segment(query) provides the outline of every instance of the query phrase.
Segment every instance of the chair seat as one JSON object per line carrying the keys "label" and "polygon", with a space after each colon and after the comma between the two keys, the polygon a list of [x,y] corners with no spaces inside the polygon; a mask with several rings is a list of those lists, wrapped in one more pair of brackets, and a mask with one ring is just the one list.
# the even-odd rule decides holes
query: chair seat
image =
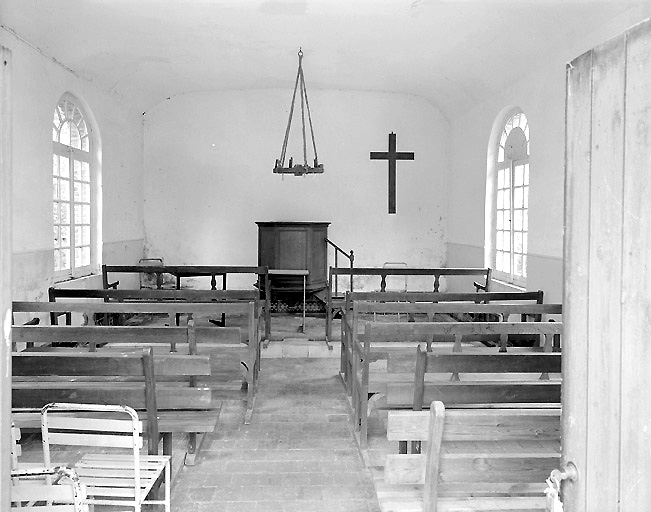
{"label": "chair seat", "polygon": [[[134,460],[132,455],[101,454],[85,454],[80,461],[74,465],[81,482],[86,485],[86,492],[90,502],[101,503],[106,500],[113,501],[123,498],[133,500],[135,493],[133,485],[134,469]],[[169,473],[169,465],[170,457],[165,455],[140,455],[140,476],[141,502],[143,502],[153,487],[159,476],[166,468]]]}

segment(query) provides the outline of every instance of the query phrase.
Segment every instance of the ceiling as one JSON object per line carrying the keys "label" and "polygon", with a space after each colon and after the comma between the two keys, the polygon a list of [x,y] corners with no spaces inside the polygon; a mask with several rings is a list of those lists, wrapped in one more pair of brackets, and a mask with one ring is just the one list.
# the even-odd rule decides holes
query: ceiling
{"label": "ceiling", "polygon": [[145,111],[166,98],[187,92],[231,89],[292,88],[296,72],[298,47],[303,47],[307,91],[318,88],[397,92],[423,96],[437,105],[449,117],[503,87],[507,83],[549,61],[550,55],[568,61],[606,38],[598,28],[612,20],[610,36],[651,15],[651,1],[602,0],[0,0],[0,26],[109,93],[117,95],[139,111]]}

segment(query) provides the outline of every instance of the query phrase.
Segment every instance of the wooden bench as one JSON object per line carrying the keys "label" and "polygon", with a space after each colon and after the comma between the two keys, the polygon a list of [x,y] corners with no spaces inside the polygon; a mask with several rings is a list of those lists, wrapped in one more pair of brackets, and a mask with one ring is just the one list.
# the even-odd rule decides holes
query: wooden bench
{"label": "wooden bench", "polygon": [[[523,511],[546,512],[545,480],[560,463],[560,408],[546,409],[487,409],[451,410],[439,401],[434,401],[428,411],[388,411],[387,437],[398,449],[387,456],[383,473],[376,475],[375,484],[380,509],[384,512],[419,511],[427,512],[494,511]],[[424,453],[398,453],[405,441],[424,442]]]}
{"label": "wooden bench", "polygon": [[[514,314],[519,314],[523,322],[530,319],[540,321],[544,315],[561,315],[562,305],[542,305],[543,291],[534,292],[514,293],[494,292],[474,294],[455,294],[419,292],[391,293],[384,294],[376,292],[348,292],[342,320],[340,370],[349,394],[351,389],[352,353],[352,345],[353,333],[357,333],[361,315],[404,315],[413,320],[415,315],[425,315],[428,320],[454,320],[447,315],[485,315],[498,316],[505,320]],[[475,302],[483,298],[487,300],[480,303]],[[533,305],[527,303],[536,301]],[[512,340],[517,339],[512,335]]]}
{"label": "wooden bench", "polygon": [[[506,340],[510,334],[526,334],[541,338],[540,347],[508,349],[509,356],[521,353],[526,355],[542,351],[552,356],[554,336],[562,334],[562,322],[435,322],[391,323],[367,322],[361,340],[353,337],[352,374],[352,387],[351,398],[354,415],[355,426],[359,431],[360,446],[366,447],[368,430],[369,394],[379,394],[386,397],[386,408],[412,408],[414,404],[414,380],[417,369],[416,346],[425,345],[438,354],[454,355],[472,350],[482,353],[487,350],[496,355],[507,355],[497,352],[507,350]],[[497,335],[501,340],[498,348],[489,349],[482,347],[463,349],[462,338],[467,335],[476,336]],[[437,336],[452,339],[450,346],[436,347],[439,342],[431,341]],[[371,372],[371,362],[387,360],[385,368]],[[550,387],[560,392],[560,384],[551,383]],[[543,371],[536,368],[529,371],[541,375]],[[378,404],[378,396],[373,399]]]}
{"label": "wooden bench", "polygon": [[[338,278],[348,276],[350,280],[349,292],[354,292],[354,276],[371,276],[380,277],[379,293],[393,293],[386,290],[386,279],[390,276],[424,276],[433,278],[432,292],[438,293],[440,285],[440,276],[451,276],[477,276],[481,277],[481,282],[474,281],[475,293],[481,290],[488,292],[490,288],[492,270],[488,268],[406,268],[372,267],[347,268],[330,267],[328,285],[326,289],[326,342],[332,341],[332,320],[337,313],[342,311],[345,304],[345,295],[333,296],[333,288],[338,289],[336,285]],[[396,293],[410,293],[408,292],[392,292]],[[421,290],[427,292],[431,290]]]}
{"label": "wooden bench", "polygon": [[[250,422],[255,402],[260,364],[260,351],[259,308],[255,302],[240,302],[236,303],[220,302],[203,303],[179,302],[127,302],[72,301],[68,302],[13,302],[13,313],[24,312],[53,314],[80,312],[91,318],[96,314],[145,314],[160,313],[168,315],[171,326],[13,326],[12,331],[15,342],[22,341],[27,343],[72,341],[86,344],[91,348],[106,344],[122,351],[148,344],[160,346],[169,346],[172,351],[178,349],[180,344],[187,343],[187,354],[197,354],[211,350],[211,370],[209,386],[213,389],[216,396],[223,399],[240,399],[242,385],[246,388],[246,423]],[[177,313],[192,315],[211,315],[230,314],[245,315],[247,326],[243,329],[235,327],[197,327],[193,319],[189,319],[187,326],[174,326],[173,319]],[[98,290],[80,290],[87,292]]]}
{"label": "wooden bench", "polygon": [[[266,309],[258,298],[259,294],[256,290],[177,290],[157,289],[153,290],[147,289],[134,290],[116,289],[101,290],[93,289],[68,289],[51,287],[48,292],[49,299],[52,303],[59,299],[76,300],[101,299],[106,302],[159,302],[218,303],[227,303],[252,302],[256,304],[257,325],[260,330],[264,324],[264,336],[268,341],[270,334],[270,325]],[[224,326],[226,313],[221,312],[221,321],[215,319],[210,321],[217,325]],[[173,320],[178,326],[179,312]],[[57,322],[52,314],[52,324]],[[65,322],[70,323],[70,319],[68,315]],[[104,322],[108,323],[105,318]]]}
{"label": "wooden bench", "polygon": [[151,349],[134,353],[79,352],[73,349],[60,349],[54,352],[24,352],[12,354],[12,406],[14,423],[21,429],[40,428],[40,408],[51,402],[115,405],[127,405],[141,413],[148,435],[148,452],[153,455],[158,453],[159,432],[163,437],[163,453],[171,456],[172,434],[180,432],[190,434],[185,463],[193,464],[199,445],[196,435],[214,431],[220,411],[213,402],[211,389],[206,387],[193,387],[187,382],[192,378],[210,375],[210,362],[207,356],[173,354],[165,355],[154,355]]}
{"label": "wooden bench", "polygon": [[[260,299],[261,290],[269,290],[269,277],[268,266],[219,266],[197,265],[102,265],[103,289],[117,288],[120,280],[111,282],[109,278],[109,273],[122,274],[134,273],[141,274],[152,274],[156,276],[157,289],[162,289],[162,274],[172,274],[176,280],[176,289],[181,290],[182,279],[193,277],[211,277],[211,290],[216,291],[217,287],[216,277],[220,276],[222,280],[222,292],[227,290],[227,274],[253,274],[257,276],[257,281],[254,285],[256,289],[250,290],[256,293],[255,300]],[[270,340],[271,318],[271,313],[270,293],[264,292],[265,339]],[[241,300],[232,296],[231,300]],[[241,290],[228,290],[236,292]]]}

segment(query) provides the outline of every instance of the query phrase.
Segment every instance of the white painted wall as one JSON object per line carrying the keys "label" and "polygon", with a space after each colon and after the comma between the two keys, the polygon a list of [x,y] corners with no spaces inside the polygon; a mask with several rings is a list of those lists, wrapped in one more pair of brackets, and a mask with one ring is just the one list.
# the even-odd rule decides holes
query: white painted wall
{"label": "white painted wall", "polygon": [[[428,102],[414,96],[358,91],[309,91],[319,159],[325,166],[325,174],[300,177],[275,175],[272,170],[281,150],[291,97],[291,90],[201,92],[174,97],[156,106],[145,115],[144,213],[147,256],[163,258],[167,264],[257,265],[257,221],[330,221],[329,238],[345,250],[354,249],[356,266],[380,266],[386,261],[405,261],[411,266],[439,266],[445,264],[446,223],[445,219],[448,166],[448,125],[437,109]],[[387,215],[387,161],[370,161],[369,151],[386,151],[391,130],[397,134],[397,151],[415,151],[415,160],[397,163],[397,215]],[[300,119],[296,116],[291,129],[292,148],[287,154],[302,162],[300,142]],[[250,277],[243,285],[250,287]]]}
{"label": "white painted wall", "polygon": [[[142,123],[139,114],[125,107],[119,99],[100,92],[92,84],[54,61],[4,29],[0,29],[0,44],[11,49],[13,56],[13,67],[11,101],[13,110],[13,236],[12,288],[14,300],[43,299],[47,297],[47,288],[53,284],[52,227],[52,157],[51,126],[54,109],[61,95],[68,90],[89,106],[102,142],[103,236],[103,261],[110,263],[136,263],[142,255],[143,224],[142,219]],[[84,280],[85,286],[101,288],[101,279]]]}

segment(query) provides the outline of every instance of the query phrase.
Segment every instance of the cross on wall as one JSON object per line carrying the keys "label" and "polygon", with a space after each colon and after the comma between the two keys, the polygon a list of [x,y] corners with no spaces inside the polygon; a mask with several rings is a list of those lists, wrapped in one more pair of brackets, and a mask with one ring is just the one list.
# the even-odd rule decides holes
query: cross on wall
{"label": "cross on wall", "polygon": [[388,160],[388,214],[396,214],[396,160],[414,160],[414,152],[397,152],[396,147],[396,134],[392,132],[389,135],[389,147],[387,152],[370,152],[370,160]]}

